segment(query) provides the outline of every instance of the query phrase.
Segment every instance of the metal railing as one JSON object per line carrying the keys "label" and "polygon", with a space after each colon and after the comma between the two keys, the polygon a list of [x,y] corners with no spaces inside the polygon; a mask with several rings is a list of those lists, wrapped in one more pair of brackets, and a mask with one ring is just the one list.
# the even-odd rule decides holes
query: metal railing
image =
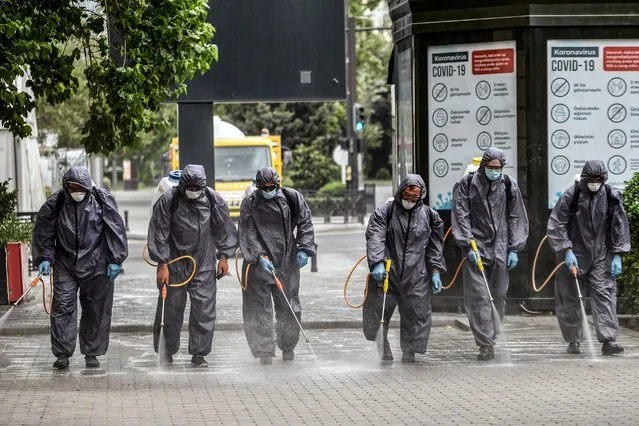
{"label": "metal railing", "polygon": [[324,223],[330,223],[333,217],[343,217],[344,223],[348,223],[355,222],[364,223],[364,217],[374,211],[375,207],[375,184],[366,184],[364,191],[342,190],[332,191],[298,190],[304,197],[314,217],[324,217]]}

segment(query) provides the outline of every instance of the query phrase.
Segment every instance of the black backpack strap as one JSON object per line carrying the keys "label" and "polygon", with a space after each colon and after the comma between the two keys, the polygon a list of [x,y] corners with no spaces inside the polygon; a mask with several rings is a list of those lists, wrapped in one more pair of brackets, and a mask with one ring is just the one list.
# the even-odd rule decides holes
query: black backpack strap
{"label": "black backpack strap", "polygon": [[512,190],[512,182],[510,176],[504,174],[504,179],[507,195],[508,198],[511,198]]}
{"label": "black backpack strap", "polygon": [[297,210],[297,204],[293,201],[292,196],[287,188],[283,187],[282,186],[281,190],[287,201],[287,203],[291,212],[293,220],[292,221],[295,226],[297,222],[298,211]]}
{"label": "black backpack strap", "polygon": [[620,200],[616,198],[612,195],[612,189],[610,185],[606,184],[604,184],[606,192],[608,203],[608,208],[615,207],[619,205],[620,205]]}
{"label": "black backpack strap", "polygon": [[104,202],[102,198],[102,196],[96,187],[92,187],[92,192],[94,196],[94,197],[100,206],[102,208],[103,208]]}
{"label": "black backpack strap", "polygon": [[573,215],[577,213],[578,209],[578,203],[581,189],[580,188],[579,183],[575,183],[573,196],[570,204],[570,208],[569,210],[571,215]]}
{"label": "black backpack strap", "polygon": [[61,189],[58,193],[58,195],[56,201],[55,209],[56,217],[60,213],[64,205],[65,197],[65,193],[64,189]]}
{"label": "black backpack strap", "polygon": [[205,195],[209,202],[211,210],[212,209],[213,209],[216,204],[216,202],[212,192],[213,191],[212,188],[206,187],[205,188]]}
{"label": "black backpack strap", "polygon": [[171,221],[172,221],[174,214],[177,209],[179,205],[180,200],[179,199],[179,193],[177,187],[173,187],[172,190],[172,196],[170,210],[171,217]]}
{"label": "black backpack strap", "polygon": [[389,225],[393,215],[395,208],[395,201],[393,198],[391,201],[390,199],[390,204],[387,209],[386,215],[386,219],[387,227]]}

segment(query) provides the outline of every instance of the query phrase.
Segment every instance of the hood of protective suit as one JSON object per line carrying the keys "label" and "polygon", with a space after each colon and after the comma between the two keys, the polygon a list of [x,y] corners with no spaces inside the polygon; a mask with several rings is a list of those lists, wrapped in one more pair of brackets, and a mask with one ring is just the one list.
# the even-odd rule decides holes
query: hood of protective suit
{"label": "hood of protective suit", "polygon": [[402,199],[401,195],[402,195],[403,190],[409,186],[419,186],[421,190],[420,200],[417,202],[416,207],[420,205],[423,201],[427,194],[425,183],[421,176],[416,174],[408,174],[401,182],[394,196],[395,201],[401,204]]}
{"label": "hood of protective suit", "polygon": [[178,187],[181,193],[184,194],[185,188],[188,186],[198,186],[202,188],[206,188],[206,176],[204,168],[202,165],[192,164],[188,164],[182,171],[179,182]]}
{"label": "hood of protective suit", "polygon": [[76,183],[78,184],[87,191],[91,190],[93,186],[91,177],[89,172],[87,168],[81,167],[72,167],[63,175],[63,183],[65,188],[68,183]]}
{"label": "hood of protective suit", "polygon": [[581,181],[584,185],[588,179],[595,178],[602,178],[604,183],[608,180],[608,173],[604,164],[602,160],[588,160],[582,170],[581,177]]}
{"label": "hood of protective suit", "polygon": [[256,186],[259,188],[264,184],[268,182],[272,182],[279,186],[281,181],[280,182],[280,177],[274,168],[270,167],[266,167],[257,171],[255,179]]}
{"label": "hood of protective suit", "polygon": [[493,160],[499,160],[502,167],[505,167],[506,161],[503,151],[497,148],[491,147],[484,152],[482,157],[480,165],[478,170],[481,174],[485,176],[485,168],[488,163]]}

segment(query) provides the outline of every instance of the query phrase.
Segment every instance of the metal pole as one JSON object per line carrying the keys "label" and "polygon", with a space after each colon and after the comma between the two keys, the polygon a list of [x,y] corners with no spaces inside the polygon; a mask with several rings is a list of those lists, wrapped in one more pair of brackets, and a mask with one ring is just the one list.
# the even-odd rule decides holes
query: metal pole
{"label": "metal pole", "polygon": [[313,273],[318,272],[317,260],[318,252],[318,246],[319,245],[315,244],[315,254],[311,259],[311,272]]}
{"label": "metal pole", "polygon": [[357,141],[357,137],[354,131],[353,109],[357,98],[356,65],[356,51],[355,20],[353,17],[347,17],[346,37],[347,43],[346,49],[347,55],[347,76],[346,80],[347,98],[347,134],[349,141],[349,163],[351,170],[351,178],[348,182],[347,188],[352,191],[357,191],[359,187],[358,152]]}
{"label": "metal pole", "polygon": [[129,222],[128,218],[129,216],[129,212],[128,210],[124,210],[124,217],[125,229],[128,233],[129,229],[130,231],[129,226]]}

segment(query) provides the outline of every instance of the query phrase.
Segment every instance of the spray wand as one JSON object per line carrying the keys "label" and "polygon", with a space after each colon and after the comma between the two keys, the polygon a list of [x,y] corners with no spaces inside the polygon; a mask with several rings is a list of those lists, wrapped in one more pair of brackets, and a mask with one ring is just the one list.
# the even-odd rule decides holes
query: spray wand
{"label": "spray wand", "polygon": [[475,253],[477,261],[477,266],[482,275],[487,291],[490,300],[494,331],[495,335],[501,334],[501,320],[498,315],[490,289],[489,285],[486,278],[484,266],[475,241],[474,239],[469,240],[472,251]]}

